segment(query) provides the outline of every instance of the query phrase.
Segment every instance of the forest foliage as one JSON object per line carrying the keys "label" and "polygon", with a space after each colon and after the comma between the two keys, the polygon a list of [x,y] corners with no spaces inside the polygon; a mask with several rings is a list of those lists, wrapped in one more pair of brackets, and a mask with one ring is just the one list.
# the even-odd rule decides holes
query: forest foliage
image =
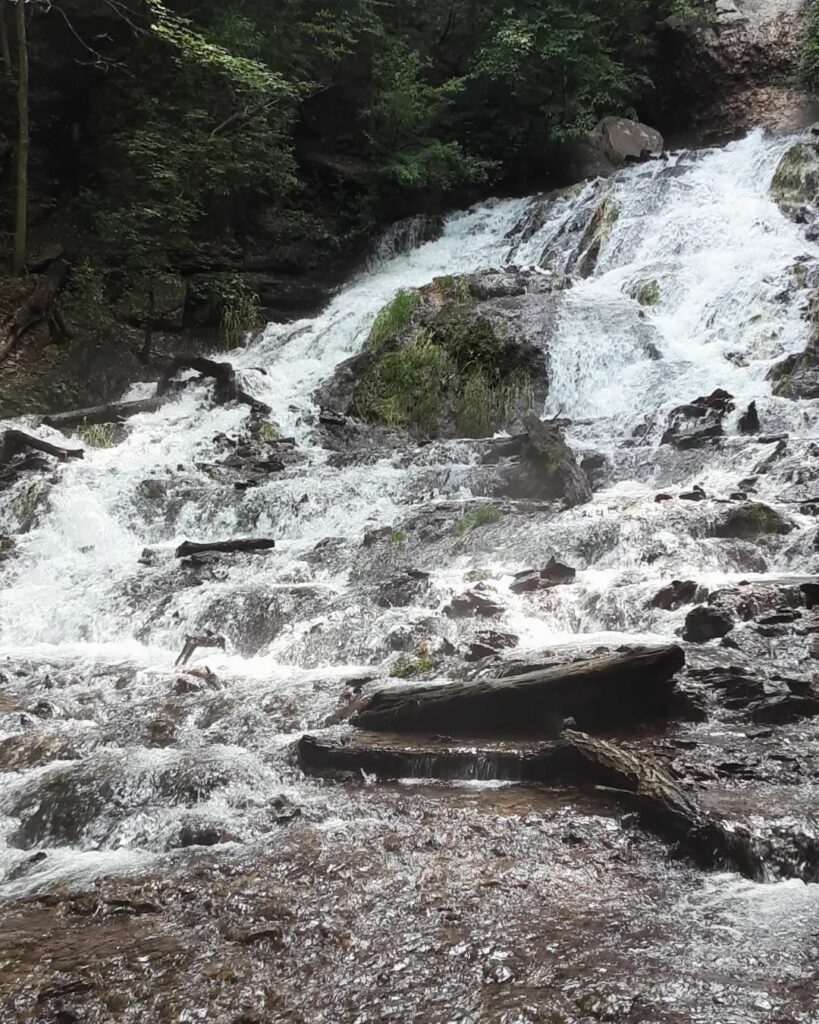
{"label": "forest foliage", "polygon": [[[657,22],[680,9],[680,0],[277,0],[77,0],[25,0],[29,23],[30,99],[33,144],[29,185],[31,214],[42,219],[57,206],[72,205],[72,232],[85,232],[97,263],[133,282],[178,264],[195,243],[197,225],[236,224],[263,200],[275,236],[326,235],[329,246],[343,244],[343,217],[328,226],[310,201],[315,175],[309,156],[317,151],[355,169],[355,188],[337,196],[337,206],[354,204],[359,229],[398,195],[427,190],[442,192],[503,178],[527,152],[589,129],[601,115],[626,111],[646,86],[646,49]],[[6,73],[1,92],[6,129],[14,122],[14,0],[0,0]],[[8,207],[12,204],[14,136],[6,130],[0,145]]]}

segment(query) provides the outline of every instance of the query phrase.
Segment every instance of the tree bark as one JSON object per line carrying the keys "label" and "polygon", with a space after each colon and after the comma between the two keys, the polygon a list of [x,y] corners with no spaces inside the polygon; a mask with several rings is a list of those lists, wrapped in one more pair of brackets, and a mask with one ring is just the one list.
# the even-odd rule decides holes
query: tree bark
{"label": "tree bark", "polygon": [[233,400],[248,405],[255,411],[265,415],[272,412],[267,405],[254,398],[237,385],[233,366],[226,362],[219,362],[197,355],[180,355],[173,358],[163,370],[157,385],[156,396],[163,396],[168,392],[172,378],[182,369],[191,369],[207,377],[213,377],[216,381],[215,398],[221,405]]}
{"label": "tree bark", "polygon": [[6,0],[0,0],[0,53],[2,60],[4,70],[9,79],[14,80],[14,71],[10,48],[8,30],[8,25],[6,17]]}
{"label": "tree bark", "polygon": [[640,721],[669,715],[675,674],[685,664],[682,648],[673,645],[638,649],[540,669],[505,678],[482,679],[431,686],[416,685],[385,688],[368,697],[351,721],[364,729],[491,736],[530,735],[546,738],[559,735],[566,717],[573,717],[583,729],[614,722]]}
{"label": "tree bark", "polygon": [[7,465],[15,456],[28,449],[37,451],[56,456],[61,462],[73,458],[84,458],[84,449],[67,449],[27,434],[21,430],[12,429],[4,432],[0,437],[0,465]]}
{"label": "tree bark", "polygon": [[55,414],[44,417],[42,421],[44,425],[60,429],[66,429],[81,425],[88,424],[118,423],[129,417],[137,414],[155,411],[165,403],[165,399],[161,397],[154,397],[146,399],[121,403],[113,403]]}
{"label": "tree bark", "polygon": [[177,548],[175,555],[180,558],[210,552],[228,553],[261,551],[275,548],[275,541],[270,539],[237,539],[224,541],[202,542],[195,542],[185,541]]}
{"label": "tree bark", "polygon": [[22,0],[18,0],[16,7],[16,19],[18,62],[18,134],[16,188],[16,220],[14,246],[13,269],[17,276],[25,275],[26,269],[28,196],[28,170],[30,143],[29,108],[29,68],[26,17],[26,5]]}

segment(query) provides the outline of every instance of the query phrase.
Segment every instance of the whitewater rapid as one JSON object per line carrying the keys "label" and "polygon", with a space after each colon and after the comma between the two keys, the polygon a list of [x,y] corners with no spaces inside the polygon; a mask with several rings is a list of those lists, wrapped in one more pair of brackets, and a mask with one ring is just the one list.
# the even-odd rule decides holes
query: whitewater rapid
{"label": "whitewater rapid", "polygon": [[[111,728],[88,758],[122,774],[121,801],[135,810],[126,824],[89,829],[74,842],[54,841],[61,870],[79,853],[129,859],[133,850],[163,848],[157,837],[178,811],[155,788],[164,766],[173,771],[195,751],[223,758],[228,781],[212,790],[210,807],[253,837],[253,803],[274,784],[305,796],[297,783],[268,763],[305,724],[333,711],[338,692],[321,692],[319,680],[340,679],[363,667],[349,649],[314,646],[315,628],[324,625],[355,634],[359,604],[343,605],[350,581],[343,568],[312,570],[307,556],[326,537],[358,543],[368,530],[399,522],[423,504],[472,498],[476,456],[460,441],[439,445],[410,463],[391,456],[338,469],[314,439],[314,390],[341,362],[361,349],[375,315],[401,289],[425,285],[435,277],[514,265],[562,274],[577,213],[600,197],[600,185],[593,183],[553,196],[490,201],[448,217],[440,237],[403,251],[382,250],[315,318],[270,326],[241,350],[228,353],[246,388],[269,406],[282,435],[293,436],[307,460],[243,495],[214,488],[196,465],[209,461],[217,435],[236,435],[249,416],[245,407],[212,407],[203,388],[190,388],[155,413],[131,418],[121,443],[59,468],[30,529],[20,532],[21,508],[40,484],[30,478],[1,496],[0,533],[15,534],[16,551],[0,565],[0,673],[22,662],[74,676],[60,728],[88,736],[102,727],[81,708],[100,699],[117,721],[117,671],[138,673],[129,697],[147,706],[190,632],[217,596],[229,608],[255,587],[316,586],[333,599],[333,610],[289,622],[278,637],[253,657],[208,651],[207,664],[234,688],[248,716],[244,727],[227,728],[215,747],[193,716],[174,747],[159,751],[128,740],[127,729]],[[737,454],[730,444],[683,469],[657,458],[657,449],[629,447],[634,430],[646,424],[657,437],[671,408],[722,387],[737,397],[734,423],[748,402],[756,401],[766,432],[815,438],[819,419],[815,405],[773,398],[766,375],[774,361],[804,348],[810,331],[799,300],[783,301],[798,260],[819,258],[819,250],[774,205],[768,191],[777,163],[791,140],[756,134],[718,150],[680,154],[621,173],[607,186],[619,212],[593,275],[568,291],[549,351],[551,389],[544,413],[570,417],[569,441],[577,448],[601,452],[613,466],[612,480],[588,505],[565,513],[550,529],[550,539],[579,570],[577,581],[537,610],[507,591],[512,572],[529,566],[540,541],[510,536],[480,560],[507,609],[506,623],[526,648],[615,634],[672,635],[680,619],[649,617],[641,608],[664,580],[694,576],[714,584],[749,573],[700,531],[689,532],[652,498],[659,487],[701,485],[723,494],[751,471],[758,454]],[[239,535],[274,536],[278,549],[270,558],[179,594],[153,599],[138,560],[146,547],[168,558],[180,540]],[[14,832],[14,807],[54,766],[46,764],[0,777],[0,836]],[[430,568],[443,597],[464,589],[477,561],[465,550]],[[264,723],[253,702],[288,700],[316,684],[315,705],[282,723]],[[145,500],[143,484],[148,479],[170,480],[175,497],[172,513]],[[797,543],[773,554],[765,573],[796,571],[805,553]],[[359,651],[379,651],[380,631],[394,628],[400,614],[363,626]],[[633,292],[650,280],[659,286],[661,304],[640,311]],[[0,739],[26,729],[16,712],[0,716]],[[0,863],[18,863],[18,851],[0,848]],[[128,398],[146,396],[147,386],[135,385]]]}

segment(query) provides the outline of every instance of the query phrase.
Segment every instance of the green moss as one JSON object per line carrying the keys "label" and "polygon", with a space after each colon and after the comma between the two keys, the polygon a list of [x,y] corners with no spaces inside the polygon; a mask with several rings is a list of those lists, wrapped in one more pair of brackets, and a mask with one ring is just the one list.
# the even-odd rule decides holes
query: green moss
{"label": "green moss", "polygon": [[434,278],[430,286],[431,293],[441,300],[462,303],[469,301],[471,296],[468,278],[464,275],[445,275]]}
{"label": "green moss", "polygon": [[635,297],[641,306],[647,306],[651,307],[659,305],[661,301],[661,293],[659,284],[657,280],[652,280],[642,284],[637,288]]}
{"label": "green moss", "polygon": [[110,448],[116,445],[118,438],[117,428],[112,424],[90,424],[84,423],[76,429],[76,438],[89,447],[96,448]]}
{"label": "green moss", "polygon": [[[399,349],[384,352],[356,388],[354,412],[362,418],[431,435],[452,417],[458,436],[483,437],[508,424],[516,415],[530,410],[533,394],[531,376],[514,363],[519,354],[504,329],[487,318],[476,316],[466,277],[437,278],[429,288],[446,299],[442,308],[433,308],[414,339]],[[367,346],[379,350],[409,325],[420,300],[419,293],[401,293],[378,315]]]}
{"label": "green moss", "polygon": [[357,388],[354,411],[362,418],[379,422],[391,427],[415,427],[425,433],[433,433],[436,426],[440,398],[452,371],[451,363],[445,351],[424,334],[405,348],[383,355]]}
{"label": "green moss", "polygon": [[273,423],[269,421],[264,421],[259,425],[258,432],[258,436],[260,440],[269,443],[273,443],[277,441],[280,435],[278,427]]}
{"label": "green moss", "polygon": [[406,543],[407,538],[405,533],[399,530],[395,530],[390,535],[388,539],[390,543],[398,545]]}
{"label": "green moss", "polygon": [[366,344],[367,349],[379,349],[390,340],[407,328],[410,324],[413,312],[417,309],[421,301],[419,293],[414,291],[401,291],[378,314],[371,328]]}
{"label": "green moss", "polygon": [[235,347],[243,342],[247,334],[259,327],[259,298],[246,282],[237,275],[222,283],[220,298],[220,323],[222,339],[229,349]]}
{"label": "green moss", "polygon": [[433,671],[437,666],[437,662],[429,654],[422,654],[417,657],[413,658],[406,656],[399,657],[392,667],[391,671],[391,675],[398,678],[408,678]]}
{"label": "green moss", "polygon": [[452,531],[454,536],[459,537],[478,529],[498,522],[504,517],[501,510],[494,505],[482,506],[467,514],[454,524]]}

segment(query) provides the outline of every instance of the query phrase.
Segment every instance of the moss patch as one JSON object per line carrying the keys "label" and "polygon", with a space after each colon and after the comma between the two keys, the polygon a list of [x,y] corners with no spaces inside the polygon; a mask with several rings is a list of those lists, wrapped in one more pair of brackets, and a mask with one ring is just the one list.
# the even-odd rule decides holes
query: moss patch
{"label": "moss patch", "polygon": [[651,280],[638,286],[635,297],[640,305],[646,307],[651,307],[659,305],[661,301],[661,292],[658,280]]}
{"label": "moss patch", "polygon": [[370,349],[379,349],[398,334],[409,327],[414,312],[420,304],[421,300],[420,294],[415,291],[400,291],[378,314],[372,326],[365,346]]}
{"label": "moss patch", "polygon": [[437,662],[429,654],[422,654],[417,657],[413,658],[406,656],[400,656],[391,668],[391,675],[398,678],[409,678],[433,671],[437,666]]}
{"label": "moss patch", "polygon": [[[534,390],[530,371],[522,364],[521,350],[502,325],[479,314],[465,277],[438,278],[422,292],[401,292],[376,318],[366,347],[378,355],[355,389],[352,412],[364,419],[430,436],[453,434],[464,437],[484,437],[505,426],[531,408]],[[406,333],[415,320],[414,333]]]}
{"label": "moss patch", "polygon": [[490,505],[479,508],[463,516],[452,528],[453,536],[460,537],[486,526],[499,522],[503,517],[502,511],[495,506]]}

